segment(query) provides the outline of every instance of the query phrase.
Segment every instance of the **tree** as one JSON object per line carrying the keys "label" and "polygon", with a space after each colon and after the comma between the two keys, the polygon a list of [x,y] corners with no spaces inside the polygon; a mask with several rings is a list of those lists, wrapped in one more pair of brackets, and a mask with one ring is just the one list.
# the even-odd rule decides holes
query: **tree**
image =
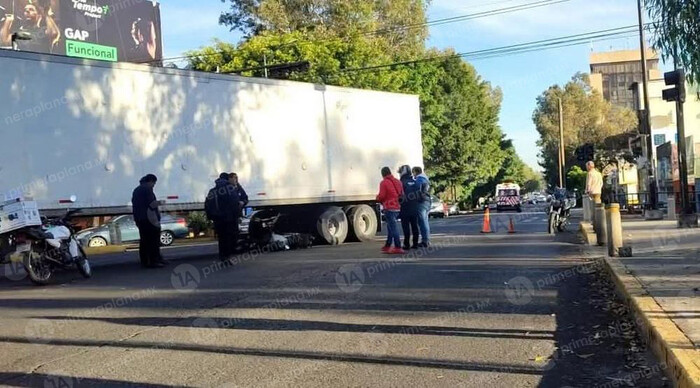
{"label": "tree", "polygon": [[604,100],[600,93],[591,89],[588,83],[588,75],[578,73],[563,88],[557,85],[552,86],[537,98],[537,106],[533,114],[533,121],[540,136],[538,143],[540,150],[541,165],[544,169],[547,183],[553,186],[558,186],[559,118],[559,99],[563,106],[564,126],[565,162],[568,167],[576,164],[575,149],[579,146],[589,143],[598,146],[603,145],[606,138],[635,130],[638,123],[635,113],[629,109],[615,106]]}
{"label": "tree", "polygon": [[578,166],[574,166],[567,172],[567,189],[572,190],[577,189],[580,193],[584,193],[586,184],[587,172],[583,170]]}
{"label": "tree", "polygon": [[497,185],[505,181],[512,181],[521,185],[521,189],[526,192],[530,192],[539,190],[542,180],[541,175],[537,173],[524,163],[519,157],[511,140],[503,137],[500,146],[504,153],[503,161],[497,174],[483,183],[474,188],[473,192],[471,193],[472,203],[475,204],[479,197],[487,197],[494,194]]}
{"label": "tree", "polygon": [[233,30],[238,30],[244,33],[247,38],[266,32],[281,33],[304,32],[314,32],[322,36],[346,38],[361,35],[378,38],[387,44],[386,48],[396,53],[401,52],[415,54],[422,51],[427,34],[426,17],[427,1],[419,0],[395,0],[389,1],[361,0],[221,0],[225,3],[230,3],[230,10],[221,14],[219,22]]}
{"label": "tree", "polygon": [[544,180],[542,174],[536,171],[529,166],[525,164],[523,174],[524,178],[524,182],[522,186],[523,191],[528,192],[536,192],[540,191],[544,189]]}
{"label": "tree", "polygon": [[655,48],[661,51],[665,59],[675,58],[677,65],[686,69],[690,80],[694,83],[700,82],[700,53],[698,49],[700,45],[700,2],[696,0],[646,0],[646,6],[653,21],[654,41]]}
{"label": "tree", "polygon": [[390,62],[393,58],[373,41],[361,37],[345,40],[336,37],[319,41],[315,33],[297,32],[283,34],[267,32],[250,38],[236,45],[219,41],[215,41],[213,46],[207,47],[187,53],[193,68],[205,71],[233,72],[243,69],[258,69],[254,70],[241,71],[241,75],[263,77],[265,64],[282,64],[306,61],[310,63],[309,69],[285,74],[284,78],[300,81],[361,88],[370,88],[397,92],[405,77],[404,72],[373,71],[369,72],[341,72],[340,69],[375,65]]}
{"label": "tree", "polygon": [[[464,186],[466,196],[478,185],[493,177],[499,170],[506,155],[501,147],[502,132],[498,124],[501,100],[501,92],[479,78],[474,68],[460,58],[452,57],[435,63],[431,75],[426,68],[417,76],[426,77],[425,82],[429,85],[421,85],[418,91],[422,99],[424,129],[423,133],[426,167],[430,172],[438,190],[450,189],[454,190],[455,186]],[[407,92],[416,91],[406,87]]]}

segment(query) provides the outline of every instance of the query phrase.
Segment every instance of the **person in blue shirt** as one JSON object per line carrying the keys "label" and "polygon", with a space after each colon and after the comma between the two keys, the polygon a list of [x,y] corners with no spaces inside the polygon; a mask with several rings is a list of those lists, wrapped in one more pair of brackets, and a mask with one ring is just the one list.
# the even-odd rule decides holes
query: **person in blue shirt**
{"label": "person in blue shirt", "polygon": [[418,224],[421,236],[421,241],[418,247],[428,247],[430,243],[430,236],[429,213],[431,207],[430,182],[427,176],[423,172],[422,168],[415,166],[412,170],[416,183],[419,187],[419,195],[420,199],[418,202]]}

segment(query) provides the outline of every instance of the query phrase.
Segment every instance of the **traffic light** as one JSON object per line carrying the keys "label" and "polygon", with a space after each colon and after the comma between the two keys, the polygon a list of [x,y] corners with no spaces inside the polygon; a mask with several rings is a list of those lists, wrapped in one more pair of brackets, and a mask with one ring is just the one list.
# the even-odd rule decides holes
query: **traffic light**
{"label": "traffic light", "polygon": [[682,69],[678,69],[673,71],[664,73],[664,78],[666,86],[674,86],[674,88],[668,89],[663,90],[662,94],[665,101],[677,101],[681,103],[684,103],[686,99],[685,80],[685,74]]}
{"label": "traffic light", "polygon": [[640,136],[630,141],[630,145],[629,143],[631,153],[636,157],[644,155],[643,154],[643,149],[644,145],[643,140],[644,138]]}

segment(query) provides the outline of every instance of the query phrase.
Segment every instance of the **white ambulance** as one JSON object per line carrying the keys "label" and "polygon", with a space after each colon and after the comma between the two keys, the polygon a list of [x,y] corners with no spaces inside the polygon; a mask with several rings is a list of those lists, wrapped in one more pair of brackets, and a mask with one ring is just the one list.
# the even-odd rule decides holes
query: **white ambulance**
{"label": "white ambulance", "polygon": [[496,185],[496,211],[513,210],[518,212],[522,212],[520,193],[520,187],[518,184],[508,181]]}

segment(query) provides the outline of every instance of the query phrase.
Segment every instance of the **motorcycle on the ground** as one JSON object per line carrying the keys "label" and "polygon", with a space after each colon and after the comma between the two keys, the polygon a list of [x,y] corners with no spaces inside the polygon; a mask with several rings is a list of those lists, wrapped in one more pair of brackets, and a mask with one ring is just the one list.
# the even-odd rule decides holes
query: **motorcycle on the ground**
{"label": "motorcycle on the ground", "polygon": [[553,234],[566,231],[571,215],[571,209],[576,205],[576,198],[575,194],[570,192],[565,189],[558,189],[552,194],[552,199],[549,205],[548,216],[548,233]]}
{"label": "motorcycle on the ground", "polygon": [[60,219],[48,220],[41,226],[21,228],[11,233],[7,239],[7,245],[0,258],[13,257],[20,260],[31,281],[38,285],[48,284],[54,272],[58,269],[68,269],[76,267],[83,277],[88,278],[92,275],[90,264],[83,248],[79,243],[75,235],[75,230],[69,221],[72,216],[81,211],[78,209],[69,211]]}

